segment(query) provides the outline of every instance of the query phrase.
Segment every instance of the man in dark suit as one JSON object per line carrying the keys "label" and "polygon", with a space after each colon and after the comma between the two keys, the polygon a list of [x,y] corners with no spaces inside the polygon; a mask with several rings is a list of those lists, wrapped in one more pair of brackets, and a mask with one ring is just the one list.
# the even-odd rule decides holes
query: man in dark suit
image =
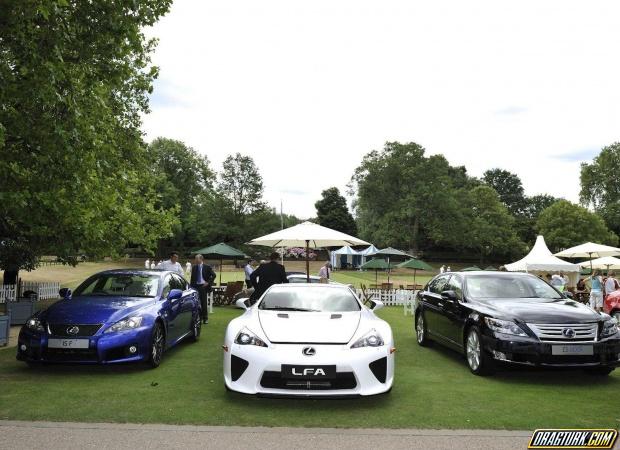
{"label": "man in dark suit", "polygon": [[251,303],[255,303],[269,287],[275,284],[288,283],[284,266],[277,262],[280,256],[278,253],[275,252],[270,255],[270,262],[260,265],[250,276],[250,280],[255,290],[250,299]]}
{"label": "man in dark suit", "polygon": [[195,255],[195,263],[192,268],[190,283],[191,287],[195,288],[198,292],[201,304],[202,318],[204,324],[208,324],[208,294],[211,290],[212,284],[216,277],[216,275],[211,266],[204,264],[204,257],[200,254]]}

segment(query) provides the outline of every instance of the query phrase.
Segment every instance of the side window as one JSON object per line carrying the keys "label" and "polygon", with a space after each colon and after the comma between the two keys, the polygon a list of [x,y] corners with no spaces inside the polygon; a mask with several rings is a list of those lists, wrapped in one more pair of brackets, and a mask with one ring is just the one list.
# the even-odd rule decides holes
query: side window
{"label": "side window", "polygon": [[454,275],[452,276],[451,276],[444,290],[451,290],[455,292],[459,300],[463,300],[462,289],[462,281],[459,276]]}
{"label": "side window", "polygon": [[164,280],[164,285],[162,293],[162,298],[167,298],[169,293],[170,293],[171,289],[173,289],[174,282],[172,276],[173,275],[168,275]]}
{"label": "side window", "polygon": [[440,276],[430,282],[428,289],[430,292],[438,294],[439,294],[446,289],[443,288],[445,287],[448,280],[448,276]]}
{"label": "side window", "polygon": [[177,289],[186,290],[187,286],[186,281],[179,276],[173,274],[172,277],[171,285],[171,289]]}

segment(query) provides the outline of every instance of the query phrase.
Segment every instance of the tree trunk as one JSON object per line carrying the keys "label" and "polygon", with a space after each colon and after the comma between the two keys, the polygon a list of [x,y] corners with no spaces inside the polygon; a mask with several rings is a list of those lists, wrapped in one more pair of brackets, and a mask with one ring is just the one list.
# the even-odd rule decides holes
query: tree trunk
{"label": "tree trunk", "polygon": [[13,285],[17,284],[18,275],[19,271],[18,269],[8,269],[4,271],[3,278],[3,284],[6,285]]}

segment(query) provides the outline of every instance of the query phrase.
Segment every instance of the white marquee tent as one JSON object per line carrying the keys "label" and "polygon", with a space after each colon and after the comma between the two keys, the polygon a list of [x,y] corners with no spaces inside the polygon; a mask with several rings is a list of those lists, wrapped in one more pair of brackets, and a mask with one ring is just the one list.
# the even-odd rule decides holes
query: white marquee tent
{"label": "white marquee tent", "polygon": [[377,247],[371,244],[370,246],[363,250],[357,251],[349,246],[345,246],[337,250],[330,252],[330,260],[334,268],[342,268],[345,262],[352,267],[357,268],[363,264],[368,260],[372,259],[372,255],[378,251]]}
{"label": "white marquee tent", "polygon": [[561,259],[553,255],[548,248],[546,244],[543,236],[539,235],[534,246],[531,250],[530,253],[520,260],[510,264],[505,265],[507,270],[513,272],[519,271],[537,274],[537,275],[551,273],[558,271],[563,271],[569,276],[570,282],[569,286],[576,286],[581,268],[578,264],[572,264]]}

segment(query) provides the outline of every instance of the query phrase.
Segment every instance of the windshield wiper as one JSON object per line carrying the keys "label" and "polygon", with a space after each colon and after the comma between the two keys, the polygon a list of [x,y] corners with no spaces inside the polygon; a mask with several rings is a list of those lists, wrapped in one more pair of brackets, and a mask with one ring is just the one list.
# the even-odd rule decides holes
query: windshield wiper
{"label": "windshield wiper", "polygon": [[274,310],[287,311],[308,312],[322,312],[318,310],[300,308],[288,307],[274,306],[276,307],[263,308],[261,309],[268,310]]}

